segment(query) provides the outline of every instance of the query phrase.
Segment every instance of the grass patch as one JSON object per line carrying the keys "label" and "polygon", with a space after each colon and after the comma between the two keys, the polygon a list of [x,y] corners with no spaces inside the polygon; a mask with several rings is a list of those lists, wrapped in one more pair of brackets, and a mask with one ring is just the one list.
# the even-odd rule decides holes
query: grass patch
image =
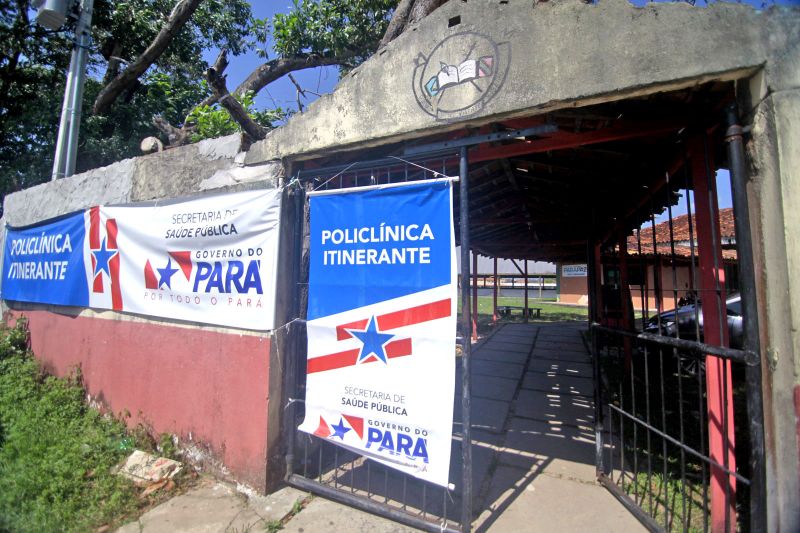
{"label": "grass patch", "polygon": [[644,472],[640,472],[634,480],[629,478],[625,487],[625,492],[661,526],[667,531],[699,533],[706,530],[706,518],[708,514],[708,508],[704,513],[702,487],[689,481],[683,482],[668,476],[665,481],[663,474],[654,472],[649,476]]}
{"label": "grass patch", "polygon": [[139,503],[136,489],[129,481],[112,473],[112,469],[129,453],[122,444],[128,435],[123,424],[86,406],[79,371],[67,379],[46,376],[27,349],[27,335],[22,324],[13,329],[0,325],[0,531],[87,531],[103,524],[115,524],[136,511]]}
{"label": "grass patch", "polygon": [[[531,318],[528,322],[586,321],[588,317],[588,308],[557,303],[548,298],[540,300],[529,297],[528,308],[541,308],[541,316],[537,318]],[[478,330],[480,334],[488,333],[493,327],[493,296],[478,296]],[[513,306],[522,307],[524,303],[524,297],[498,297],[497,306]],[[507,317],[498,317],[497,324],[508,323],[522,323],[524,319],[518,310]],[[458,312],[461,312],[461,302],[459,297]]]}

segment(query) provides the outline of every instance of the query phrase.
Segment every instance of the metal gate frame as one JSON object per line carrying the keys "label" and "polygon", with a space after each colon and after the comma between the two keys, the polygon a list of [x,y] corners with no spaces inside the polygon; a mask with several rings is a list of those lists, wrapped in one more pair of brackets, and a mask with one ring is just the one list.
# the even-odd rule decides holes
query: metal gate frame
{"label": "metal gate frame", "polygon": [[[444,521],[432,522],[425,513],[425,494],[423,498],[422,516],[405,509],[405,498],[401,507],[389,504],[388,491],[388,472],[385,477],[384,502],[377,501],[370,496],[368,476],[366,496],[356,493],[352,484],[349,491],[323,482],[321,477],[313,479],[295,470],[297,458],[296,439],[299,434],[296,429],[300,414],[297,406],[301,401],[303,386],[298,364],[305,356],[305,305],[308,271],[305,253],[309,250],[305,242],[308,206],[304,173],[299,172],[292,191],[296,221],[293,242],[293,256],[295,260],[292,279],[293,291],[291,315],[293,319],[289,329],[288,353],[283,378],[284,395],[287,399],[281,432],[286,449],[286,469],[285,480],[289,485],[318,494],[335,501],[424,530],[434,532],[471,532],[472,512],[472,463],[470,409],[471,404],[470,357],[471,351],[469,331],[471,322],[469,285],[462,284],[461,296],[462,302],[461,322],[462,333],[462,384],[461,393],[462,415],[462,504],[459,521],[454,527],[447,517],[447,489],[437,488],[443,491],[444,517],[434,517]],[[460,191],[460,229],[464,280],[469,278],[468,163],[465,143],[458,152]],[[362,162],[346,166],[345,170],[369,169],[397,165],[401,160],[395,158]],[[424,151],[413,156],[415,160],[436,157],[453,159],[453,149],[448,150]],[[403,497],[405,497],[407,480],[422,484],[423,492],[428,487],[425,483],[408,475],[397,472],[403,482]],[[317,175],[341,170],[342,166],[328,169],[317,169],[312,172]],[[334,477],[339,473],[338,452],[336,456]],[[320,448],[320,475],[322,468],[322,448]],[[304,438],[317,439],[314,437],[302,434]]]}
{"label": "metal gate frame", "polygon": [[[435,158],[459,162],[459,227],[462,265],[462,280],[471,278],[469,255],[470,251],[469,202],[468,193],[469,182],[468,148],[479,144],[555,132],[556,126],[545,124],[514,130],[469,136],[449,141],[407,147],[403,153],[404,159],[394,157],[297,173],[297,186],[293,189],[297,219],[293,247],[295,262],[293,276],[292,321],[289,332],[289,354],[284,372],[283,389],[288,400],[282,422],[281,435],[286,447],[286,482],[301,489],[314,492],[336,501],[428,531],[447,531],[469,533],[472,527],[473,509],[471,415],[471,336],[472,322],[469,283],[462,283],[461,295],[462,307],[461,315],[462,379],[461,401],[462,411],[462,502],[459,527],[451,528],[446,518],[441,524],[433,522],[388,505],[388,500],[382,503],[334,488],[308,478],[293,471],[296,458],[295,441],[295,424],[298,416],[297,405],[301,389],[298,362],[301,354],[305,354],[305,306],[301,304],[303,300],[303,289],[307,286],[308,274],[303,255],[307,248],[304,243],[307,207],[303,174],[316,174],[393,166],[401,162],[417,166],[412,162]],[[324,183],[331,181],[338,173]]]}
{"label": "metal gate frame", "polygon": [[[749,530],[756,531],[766,528],[766,503],[763,420],[763,394],[761,376],[761,364],[752,241],[746,185],[747,180],[742,137],[743,129],[738,123],[736,104],[732,104],[726,108],[725,120],[727,127],[724,137],[730,169],[736,239],[739,266],[738,273],[743,315],[744,342],[741,350],[699,342],[699,338],[688,340],[660,334],[661,324],[659,318],[659,334],[636,331],[625,327],[601,325],[600,298],[600,280],[601,250],[609,241],[596,235],[587,247],[588,285],[590,297],[590,332],[595,384],[596,473],[599,480],[615,497],[651,531],[671,530],[669,514],[665,505],[662,525],[624,491],[625,447],[623,442],[620,454],[620,475],[617,481],[613,478],[614,467],[612,454],[610,466],[606,461],[606,447],[614,448],[614,428],[607,426],[606,413],[611,421],[617,415],[620,425],[618,439],[625,441],[624,420],[629,420],[634,429],[634,449],[637,444],[635,433],[637,425],[648,433],[648,462],[650,454],[650,434],[662,440],[666,449],[667,442],[681,450],[681,457],[690,454],[707,463],[712,479],[712,490],[720,478],[730,480],[724,484],[726,507],[730,507],[730,483],[735,483],[734,478],[749,487]],[[717,361],[730,372],[730,364],[734,362],[745,365],[746,395],[750,444],[749,469],[751,478],[747,479],[728,466],[727,439],[723,436],[723,465],[712,459],[710,450],[707,456],[704,447],[698,451],[686,445],[682,438],[677,439],[667,433],[665,425],[660,429],[646,421],[637,417],[635,402],[631,413],[611,401],[611,391],[604,390],[604,373],[601,365],[600,336],[620,338],[618,352],[625,351],[627,366],[632,343],[646,343],[658,350],[669,349],[676,353],[692,353],[705,358],[708,366]],[[737,528],[736,522],[730,519],[731,511],[711,502],[711,530],[716,531],[731,531]],[[720,240],[711,223],[711,235],[706,237],[706,254],[713,256],[713,272],[719,272]],[[711,171],[709,148],[706,136],[702,135],[702,163],[707,177]],[[731,419],[727,421],[728,396],[721,399],[723,405],[722,433],[733,432]],[[729,382],[723,374],[721,383],[729,396],[731,391],[727,390]],[[661,390],[662,400],[664,396],[663,355],[662,359]],[[628,254],[624,249],[625,244],[620,237],[619,255]],[[710,203],[712,216],[717,216],[715,199]],[[709,242],[713,243],[714,249],[710,255],[708,249]],[[708,521],[704,515],[704,529],[709,530]],[[718,292],[720,287],[718,276],[715,284]],[[672,217],[670,209],[670,234],[672,226]],[[691,209],[688,221],[691,229]],[[662,310],[659,304],[657,312],[659,316]],[[692,251],[692,265],[694,265],[694,251]],[[631,383],[635,380],[631,369]],[[617,484],[622,478],[622,488]],[[643,356],[647,359],[647,347]],[[643,296],[647,289],[641,288]],[[674,241],[672,253],[674,261]]]}

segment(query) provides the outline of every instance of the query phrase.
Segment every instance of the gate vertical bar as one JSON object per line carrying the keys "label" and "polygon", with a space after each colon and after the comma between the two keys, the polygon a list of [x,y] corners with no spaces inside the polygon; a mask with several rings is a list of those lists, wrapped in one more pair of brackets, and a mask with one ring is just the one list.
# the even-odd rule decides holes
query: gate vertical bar
{"label": "gate vertical bar", "polygon": [[[627,240],[627,236],[620,230],[618,234],[620,296],[622,308],[622,328],[628,331],[634,330],[634,318],[631,313],[632,309],[632,302],[629,283]],[[626,337],[623,339],[624,355],[624,364],[625,376],[630,373],[632,362],[632,344],[630,338]]]}
{"label": "gate vertical bar", "polygon": [[462,337],[463,341],[462,360],[462,509],[461,523],[463,533],[471,532],[472,510],[472,461],[471,438],[471,383],[470,368],[471,346],[470,332],[471,326],[471,316],[469,285],[470,275],[469,236],[468,170],[467,147],[461,147],[459,167],[460,203],[460,234],[462,281]]}
{"label": "gate vertical bar", "polygon": [[599,249],[591,239],[587,244],[587,276],[589,300],[589,316],[590,328],[594,392],[594,409],[595,419],[594,423],[596,451],[595,455],[596,477],[601,478],[605,473],[603,451],[604,447],[602,417],[602,399],[599,355],[597,335],[597,330],[590,325],[599,323],[598,296],[600,289],[598,283],[598,260],[597,256]]}
{"label": "gate vertical bar", "polygon": [[[725,304],[724,274],[719,229],[719,214],[716,195],[715,179],[711,167],[706,135],[702,132],[692,145],[691,159],[696,207],[697,233],[702,294],[703,337],[706,344],[717,346],[728,346],[728,337]],[[712,460],[730,470],[735,472],[733,401],[730,363],[720,358],[708,355],[706,359],[706,380],[709,454]],[[715,532],[735,529],[736,519],[735,502],[736,480],[719,467],[711,465],[711,530]]]}
{"label": "gate vertical bar", "polygon": [[763,410],[762,370],[761,365],[758,316],[757,309],[754,259],[747,193],[746,189],[747,179],[741,126],[739,124],[736,104],[732,104],[726,109],[727,129],[725,138],[731,176],[737,251],[739,263],[739,277],[744,325],[744,349],[758,356],[754,364],[747,365],[745,371],[747,390],[747,403],[751,445],[750,466],[750,531],[768,530],[766,520],[766,509]]}

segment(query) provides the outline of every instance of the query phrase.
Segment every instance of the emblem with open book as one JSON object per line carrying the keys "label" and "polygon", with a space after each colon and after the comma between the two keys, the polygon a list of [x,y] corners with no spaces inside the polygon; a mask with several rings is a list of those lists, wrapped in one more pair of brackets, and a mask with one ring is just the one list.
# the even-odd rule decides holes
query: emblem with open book
{"label": "emblem with open book", "polygon": [[510,61],[510,43],[497,43],[485,35],[474,32],[461,32],[448,37],[435,46],[429,55],[419,54],[416,59],[413,80],[413,89],[418,103],[423,111],[440,121],[448,121],[469,117],[479,112],[491,101],[501,88],[506,78]]}

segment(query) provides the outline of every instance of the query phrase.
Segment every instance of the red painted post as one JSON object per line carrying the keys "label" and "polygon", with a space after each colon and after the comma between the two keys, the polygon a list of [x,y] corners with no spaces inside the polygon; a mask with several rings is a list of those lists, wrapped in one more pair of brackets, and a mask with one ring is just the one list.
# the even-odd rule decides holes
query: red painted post
{"label": "red painted post", "polygon": [[[704,342],[716,346],[728,346],[728,336],[726,310],[725,275],[721,247],[718,209],[715,178],[709,153],[703,138],[697,138],[691,145],[691,168],[694,187],[699,266],[702,290],[701,294]],[[732,386],[730,362],[714,356],[706,356],[706,375],[709,453],[711,459],[732,471],[736,470]],[[735,495],[736,491],[736,480],[718,467],[711,466],[711,532],[732,531],[736,529]]]}
{"label": "red painted post", "polygon": [[527,323],[528,321],[528,262],[526,258],[524,261],[524,309],[523,313],[524,317],[524,322]]}
{"label": "red painted post", "polygon": [[497,311],[498,289],[498,262],[497,257],[493,257],[493,273],[494,277],[493,290],[493,324],[496,324],[497,320]]}
{"label": "red painted post", "polygon": [[477,281],[478,277],[477,273],[478,267],[478,256],[477,252],[473,251],[472,260],[473,283],[472,304],[472,340],[477,342],[478,336],[477,326],[478,306],[478,290]]}
{"label": "red painted post", "polygon": [[[632,301],[629,283],[627,240],[627,236],[621,231],[618,236],[619,262],[620,301],[622,316],[622,328],[628,331],[633,331]],[[630,337],[624,337],[623,341],[625,361],[625,375],[630,376],[632,360],[632,346]]]}

